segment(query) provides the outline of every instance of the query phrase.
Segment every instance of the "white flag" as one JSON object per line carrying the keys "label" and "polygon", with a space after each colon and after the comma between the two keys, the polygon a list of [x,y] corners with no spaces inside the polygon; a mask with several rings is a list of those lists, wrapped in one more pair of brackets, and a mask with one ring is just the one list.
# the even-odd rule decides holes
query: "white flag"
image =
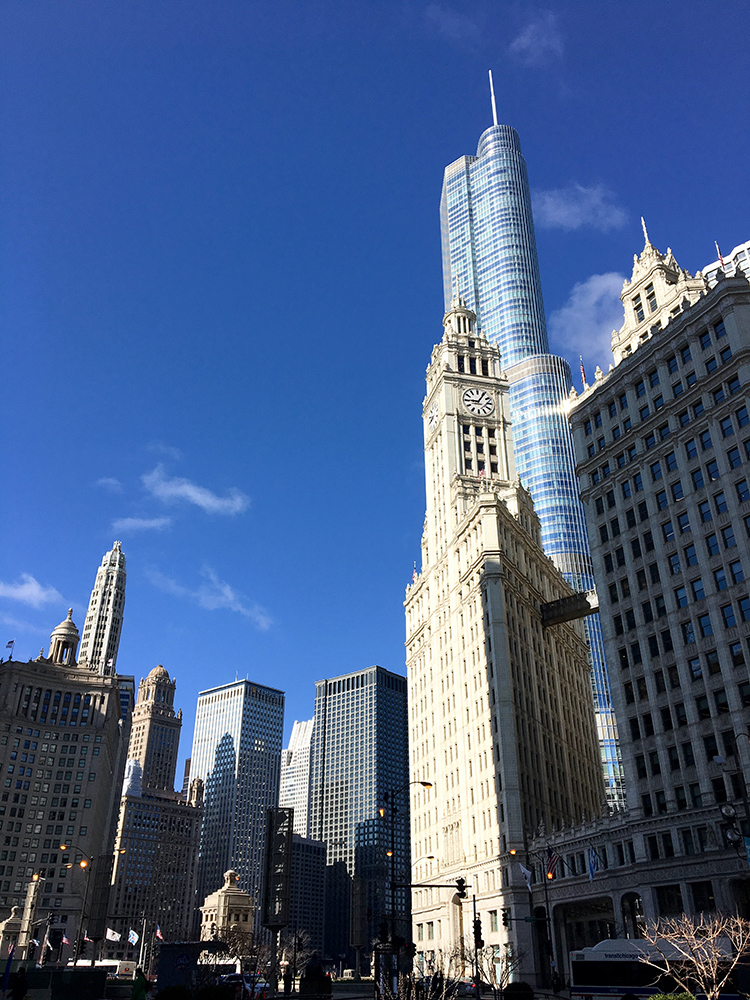
{"label": "white flag", "polygon": [[106,929],[106,939],[110,941],[121,941],[121,934],[108,927]]}
{"label": "white flag", "polygon": [[522,864],[519,861],[519,866],[528,888],[531,893],[532,891],[532,872]]}

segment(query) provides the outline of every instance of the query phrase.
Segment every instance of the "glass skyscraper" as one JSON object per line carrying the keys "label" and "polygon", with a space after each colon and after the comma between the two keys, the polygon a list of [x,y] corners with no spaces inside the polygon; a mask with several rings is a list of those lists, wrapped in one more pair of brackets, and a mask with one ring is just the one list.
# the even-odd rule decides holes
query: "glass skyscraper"
{"label": "glass skyscraper", "polygon": [[[445,309],[457,293],[477,315],[482,332],[501,350],[501,362],[509,380],[515,462],[519,478],[532,497],[541,523],[543,548],[576,591],[589,591],[595,586],[583,508],[579,498],[572,438],[566,415],[566,403],[573,382],[567,361],[550,353],[545,318],[527,172],[517,132],[510,126],[494,124],[481,135],[476,156],[464,156],[446,167],[441,202],[441,220]],[[621,805],[624,796],[616,727],[598,614],[584,619],[591,653],[592,685],[608,803]]]}
{"label": "glass skyscraper", "polygon": [[261,901],[266,819],[267,809],[277,807],[283,730],[284,692],[244,680],[227,684],[199,693],[191,758],[190,779],[200,778],[204,783],[204,813],[199,852],[197,882],[198,904],[223,885],[225,872],[232,868],[239,874],[239,887]]}
{"label": "glass skyscraper", "polygon": [[[364,670],[317,682],[310,771],[310,838],[327,843],[326,953],[333,956],[346,951],[349,944],[357,944],[368,952],[383,920],[390,920],[391,898],[395,904],[399,933],[409,926],[409,893],[401,887],[390,890],[391,863],[387,855],[393,837],[394,856],[393,867],[398,883],[410,883],[409,790],[407,692],[406,678],[374,665]],[[379,815],[380,807],[385,807],[385,817]]]}

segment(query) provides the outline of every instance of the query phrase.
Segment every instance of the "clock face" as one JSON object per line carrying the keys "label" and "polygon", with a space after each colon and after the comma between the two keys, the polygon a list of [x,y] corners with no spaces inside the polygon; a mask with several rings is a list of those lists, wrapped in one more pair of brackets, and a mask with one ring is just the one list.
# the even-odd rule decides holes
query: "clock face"
{"label": "clock face", "polygon": [[438,416],[439,410],[438,405],[436,400],[430,408],[428,416],[429,429],[433,432],[436,427],[438,422]]}
{"label": "clock face", "polygon": [[470,388],[465,391],[463,395],[463,403],[467,410],[473,414],[481,416],[486,416],[493,412],[494,408],[494,403],[492,398],[486,390],[475,388]]}

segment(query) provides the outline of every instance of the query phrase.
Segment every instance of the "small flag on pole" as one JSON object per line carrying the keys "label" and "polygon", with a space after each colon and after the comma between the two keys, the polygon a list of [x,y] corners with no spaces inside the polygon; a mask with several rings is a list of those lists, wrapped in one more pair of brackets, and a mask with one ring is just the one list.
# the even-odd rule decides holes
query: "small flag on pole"
{"label": "small flag on pole", "polygon": [[595,873],[598,869],[598,856],[593,846],[589,846],[589,862],[588,866],[589,874],[589,880],[593,881]]}
{"label": "small flag on pole", "polygon": [[719,248],[718,242],[715,241],[715,245],[717,253],[718,258],[720,262],[722,269],[726,268],[725,267],[725,263],[722,255]]}
{"label": "small flag on pole", "polygon": [[587,380],[585,372],[584,365],[582,359],[582,355],[579,355],[580,365],[580,370],[583,387],[587,387]]}
{"label": "small flag on pole", "polygon": [[15,640],[11,640],[6,643],[6,649],[11,648],[12,650],[13,646],[14,648]]}
{"label": "small flag on pole", "polygon": [[62,940],[62,944],[65,946],[70,946],[71,942],[65,934],[63,934]]}
{"label": "small flag on pole", "polygon": [[2,987],[3,992],[7,991],[11,968],[15,947],[15,942],[11,942],[8,953],[8,955],[2,982]]}
{"label": "small flag on pole", "polygon": [[87,943],[93,943],[93,939],[91,939],[88,935],[87,931],[84,931],[83,941]]}
{"label": "small flag on pole", "polygon": [[155,936],[157,939],[163,942],[164,940],[161,930],[159,925],[157,925]]}
{"label": "small flag on pole", "polygon": [[530,893],[532,891],[532,872],[521,863],[519,861],[519,866],[528,888]]}
{"label": "small flag on pole", "polygon": [[133,945],[135,945],[138,943],[139,937],[138,933],[131,929],[130,928],[128,935],[128,942]]}
{"label": "small flag on pole", "polygon": [[557,864],[559,860],[559,856],[548,845],[547,852],[547,861],[546,874],[548,879],[552,879],[555,874]]}
{"label": "small flag on pole", "polygon": [[112,929],[107,926],[105,936],[107,940],[116,942],[121,940],[121,934]]}

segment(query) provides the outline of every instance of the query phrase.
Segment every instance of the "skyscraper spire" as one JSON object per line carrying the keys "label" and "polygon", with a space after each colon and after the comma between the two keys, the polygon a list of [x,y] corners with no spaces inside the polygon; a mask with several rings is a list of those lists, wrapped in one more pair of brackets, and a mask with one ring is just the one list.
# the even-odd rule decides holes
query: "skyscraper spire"
{"label": "skyscraper spire", "polygon": [[105,554],[98,571],[87,611],[80,648],[79,663],[102,675],[114,674],[121,632],[125,597],[126,563],[119,541],[114,541],[112,549]]}
{"label": "skyscraper spire", "polygon": [[492,71],[490,68],[489,73],[489,79],[491,99],[493,118],[493,123],[494,127],[498,127],[498,122],[494,87]]}

